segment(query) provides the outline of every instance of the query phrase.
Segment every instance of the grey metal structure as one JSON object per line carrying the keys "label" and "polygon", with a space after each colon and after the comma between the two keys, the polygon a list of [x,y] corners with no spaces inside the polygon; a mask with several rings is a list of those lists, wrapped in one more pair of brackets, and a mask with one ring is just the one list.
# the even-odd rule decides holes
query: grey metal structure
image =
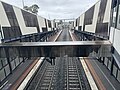
{"label": "grey metal structure", "polygon": [[111,48],[111,43],[108,41],[67,41],[65,42],[26,42],[10,43],[4,43],[0,44],[0,58],[6,57],[10,58],[11,57],[17,57],[15,56],[24,57],[42,57],[40,56],[49,57],[59,57],[64,55],[68,55],[70,57],[76,56],[77,57],[103,57],[107,56],[109,57],[111,56],[110,52]]}

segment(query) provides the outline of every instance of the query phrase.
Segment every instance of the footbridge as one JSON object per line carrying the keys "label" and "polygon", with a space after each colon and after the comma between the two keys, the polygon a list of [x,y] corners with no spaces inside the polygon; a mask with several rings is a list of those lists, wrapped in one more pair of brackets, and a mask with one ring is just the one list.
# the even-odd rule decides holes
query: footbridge
{"label": "footbridge", "polygon": [[59,57],[64,55],[68,55],[70,57],[103,57],[107,56],[110,57],[111,45],[110,41],[63,41],[59,42],[26,42],[10,43],[1,43],[0,46],[0,58],[7,57],[17,57],[15,56],[24,57],[42,57],[40,56],[45,57]]}

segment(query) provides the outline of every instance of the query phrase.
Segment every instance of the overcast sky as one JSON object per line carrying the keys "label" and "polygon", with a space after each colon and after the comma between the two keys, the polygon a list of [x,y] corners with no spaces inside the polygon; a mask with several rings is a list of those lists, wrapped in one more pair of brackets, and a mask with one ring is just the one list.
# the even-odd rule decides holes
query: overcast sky
{"label": "overcast sky", "polygon": [[79,16],[94,4],[99,0],[0,0],[16,6],[22,8],[23,6],[22,1],[24,1],[24,4],[28,6],[32,5],[33,4],[37,4],[40,8],[39,7],[39,12],[38,14],[43,17],[50,19],[66,19],[66,18],[70,19],[77,18]]}

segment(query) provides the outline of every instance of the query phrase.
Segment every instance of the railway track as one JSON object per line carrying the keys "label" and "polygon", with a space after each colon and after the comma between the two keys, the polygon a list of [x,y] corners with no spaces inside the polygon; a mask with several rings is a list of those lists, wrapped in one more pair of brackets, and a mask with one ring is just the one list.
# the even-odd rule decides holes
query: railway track
{"label": "railway track", "polygon": [[51,65],[49,62],[45,61],[44,62],[36,74],[31,82],[28,86],[28,87],[24,88],[27,90],[90,90],[90,87],[84,72],[79,60],[77,59],[79,58],[73,57],[69,57],[66,56],[62,57],[57,57],[56,60],[55,65]]}
{"label": "railway track", "polygon": [[[79,59],[76,57],[69,57],[63,53],[62,57],[56,57],[55,61],[55,65],[52,65],[46,60],[45,59],[43,63],[31,80],[26,87],[25,90],[91,90],[90,86],[87,80],[87,78],[85,74],[82,66]],[[70,37],[68,30],[67,31],[63,31],[60,36],[57,40],[57,41],[61,41],[62,39],[62,41],[73,40]]]}

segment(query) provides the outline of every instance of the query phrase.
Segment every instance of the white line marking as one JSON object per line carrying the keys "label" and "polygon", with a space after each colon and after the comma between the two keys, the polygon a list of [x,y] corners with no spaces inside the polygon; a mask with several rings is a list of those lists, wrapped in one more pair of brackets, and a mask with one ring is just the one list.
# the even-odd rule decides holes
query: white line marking
{"label": "white line marking", "polygon": [[53,41],[54,42],[57,40],[62,31],[63,30],[61,30]]}
{"label": "white line marking", "polygon": [[70,30],[69,31],[70,35],[73,41],[75,41]]}
{"label": "white line marking", "polygon": [[5,83],[2,83],[4,84],[0,86],[0,90],[9,82],[7,80]]}
{"label": "white line marking", "polygon": [[41,57],[40,60],[39,59],[36,65],[35,65],[29,73],[25,78],[21,84],[18,88],[17,90],[23,90],[27,84],[30,79],[38,68],[41,64],[41,62],[42,62],[44,57]]}
{"label": "white line marking", "polygon": [[[80,61],[82,65],[86,75],[89,83],[92,90],[98,90],[98,88],[89,70],[84,60],[80,60]],[[70,30],[69,32],[71,37],[74,42],[76,40],[74,39],[72,34]],[[78,59],[82,59],[84,58],[80,58]]]}
{"label": "white line marking", "polygon": [[[32,69],[29,73],[25,78],[18,88],[17,90],[23,90],[27,84],[30,79],[38,68],[41,64],[41,63],[44,58],[45,57],[41,57],[39,61],[37,63]],[[56,41],[60,34],[61,34],[62,30],[61,30],[53,41],[54,43]]]}
{"label": "white line marking", "polygon": [[89,70],[83,58],[79,58],[82,59],[80,61],[82,65],[86,75],[89,83],[92,90],[98,90],[98,88]]}

